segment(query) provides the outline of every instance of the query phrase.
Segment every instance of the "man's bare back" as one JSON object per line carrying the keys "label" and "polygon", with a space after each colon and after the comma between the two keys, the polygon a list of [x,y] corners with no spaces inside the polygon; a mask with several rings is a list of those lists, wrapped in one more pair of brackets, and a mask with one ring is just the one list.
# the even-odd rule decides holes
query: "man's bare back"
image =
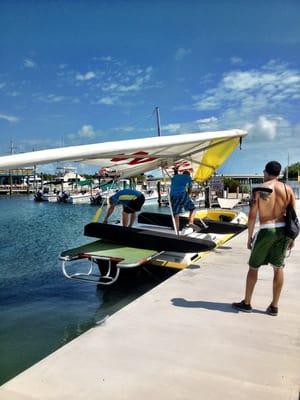
{"label": "man's bare back", "polygon": [[[263,265],[272,264],[274,273],[273,284],[273,297],[271,302],[266,311],[269,314],[274,316],[278,315],[278,303],[284,279],[283,270],[286,251],[292,249],[294,242],[286,236],[284,220],[287,205],[290,204],[295,208],[295,197],[291,188],[278,181],[281,169],[281,164],[277,161],[271,161],[266,164],[264,171],[264,181],[263,188],[259,187],[254,188],[248,218],[248,235],[247,248],[252,251],[249,260],[249,269],[247,274],[245,296],[243,300],[232,304],[234,308],[240,311],[248,312],[252,312],[251,302],[253,291],[257,280],[259,268]],[[254,241],[254,231],[256,222],[257,214],[260,222],[260,226]]]}
{"label": "man's bare back", "polygon": [[259,218],[260,224],[274,223],[279,222],[284,222],[285,211],[288,203],[292,203],[295,208],[295,201],[293,193],[290,187],[286,186],[288,198],[286,194],[285,185],[281,182],[276,179],[272,179],[264,183],[264,187],[272,189],[272,193],[258,192],[256,194],[256,200],[258,204],[258,208]]}

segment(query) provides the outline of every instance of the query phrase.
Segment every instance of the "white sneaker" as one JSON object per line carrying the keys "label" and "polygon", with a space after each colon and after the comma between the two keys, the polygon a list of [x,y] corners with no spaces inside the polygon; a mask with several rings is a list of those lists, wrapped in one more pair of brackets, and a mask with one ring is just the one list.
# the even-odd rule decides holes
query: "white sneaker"
{"label": "white sneaker", "polygon": [[186,227],[181,230],[181,235],[188,235],[194,232],[193,228],[191,227]]}
{"label": "white sneaker", "polygon": [[[193,223],[191,224],[189,224],[186,226],[192,228],[194,232],[200,232],[201,228],[197,225]],[[203,226],[206,227],[208,226]]]}

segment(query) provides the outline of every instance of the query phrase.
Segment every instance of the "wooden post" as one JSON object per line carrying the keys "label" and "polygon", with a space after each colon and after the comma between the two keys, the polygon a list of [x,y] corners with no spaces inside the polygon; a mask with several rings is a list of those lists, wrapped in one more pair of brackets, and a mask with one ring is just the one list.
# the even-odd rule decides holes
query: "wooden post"
{"label": "wooden post", "polygon": [[30,190],[29,177],[29,172],[27,172],[27,194],[30,194]]}
{"label": "wooden post", "polygon": [[12,178],[12,173],[10,169],[9,172],[9,193],[11,197],[13,192],[12,187],[12,181],[13,183]]}
{"label": "wooden post", "polygon": [[211,203],[210,188],[211,187],[207,186],[205,188],[205,208],[209,208],[211,207]]}
{"label": "wooden post", "polygon": [[161,205],[161,182],[159,181],[158,180],[157,184],[158,200],[158,204],[160,208]]}

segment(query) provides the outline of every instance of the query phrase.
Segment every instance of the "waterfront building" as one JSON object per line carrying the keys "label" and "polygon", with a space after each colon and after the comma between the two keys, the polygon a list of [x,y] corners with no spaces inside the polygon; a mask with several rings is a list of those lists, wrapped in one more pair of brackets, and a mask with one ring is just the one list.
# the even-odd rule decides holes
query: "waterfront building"
{"label": "waterfront building", "polygon": [[224,173],[223,178],[230,178],[235,180],[239,182],[240,185],[249,185],[251,188],[254,184],[255,185],[259,184],[263,182],[264,176],[263,174],[225,174]]}
{"label": "waterfront building", "polygon": [[24,185],[24,182],[28,181],[29,177],[33,176],[34,170],[32,169],[14,169],[10,170],[0,170],[0,184],[1,186],[10,185]]}

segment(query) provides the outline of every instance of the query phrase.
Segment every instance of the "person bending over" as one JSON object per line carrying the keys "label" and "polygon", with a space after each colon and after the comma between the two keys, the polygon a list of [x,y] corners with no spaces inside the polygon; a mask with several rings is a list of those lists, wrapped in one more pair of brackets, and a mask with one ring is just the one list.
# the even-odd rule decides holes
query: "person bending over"
{"label": "person bending over", "polygon": [[132,227],[135,221],[137,211],[140,211],[145,201],[144,195],[140,192],[136,190],[130,189],[125,189],[119,191],[109,198],[109,202],[110,206],[109,207],[105,218],[103,221],[104,225],[108,222],[108,218],[110,217],[114,210],[116,205],[122,205],[123,207],[122,218],[122,222],[123,226],[128,227]]}

